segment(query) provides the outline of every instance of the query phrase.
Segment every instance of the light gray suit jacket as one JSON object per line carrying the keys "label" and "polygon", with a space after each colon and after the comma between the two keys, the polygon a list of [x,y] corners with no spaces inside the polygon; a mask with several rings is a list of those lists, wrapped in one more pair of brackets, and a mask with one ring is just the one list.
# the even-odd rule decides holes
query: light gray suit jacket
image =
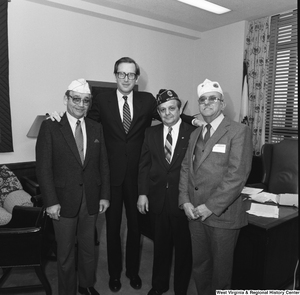
{"label": "light gray suit jacket", "polygon": [[194,152],[198,139],[202,133],[202,127],[197,128],[190,136],[189,146],[181,167],[179,190],[179,206],[188,202],[192,203],[195,207],[199,205],[204,204],[214,213],[203,222],[207,225],[220,228],[237,229],[247,224],[246,209],[240,195],[251,169],[252,157],[252,147],[251,132],[248,126],[233,121],[225,117],[215,132],[199,152],[200,154],[200,162],[194,171],[193,164]]}

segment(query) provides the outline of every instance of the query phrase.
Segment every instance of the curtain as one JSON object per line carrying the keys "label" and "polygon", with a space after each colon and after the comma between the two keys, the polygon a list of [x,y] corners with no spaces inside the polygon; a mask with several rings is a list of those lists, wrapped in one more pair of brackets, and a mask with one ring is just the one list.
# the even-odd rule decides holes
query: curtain
{"label": "curtain", "polygon": [[242,108],[247,110],[248,114],[247,122],[252,131],[252,140],[254,152],[255,155],[260,155],[262,145],[264,144],[264,129],[265,107],[266,94],[267,88],[266,84],[267,80],[268,57],[269,47],[270,25],[270,17],[266,17],[264,18],[248,22],[245,46],[244,63],[245,61],[247,67],[248,103],[244,101],[247,99],[243,93],[242,98]]}
{"label": "curtain", "polygon": [[7,12],[7,8],[8,4],[7,0],[0,0],[0,152],[12,152],[13,150],[12,136],[11,119],[10,105],[9,96],[9,90],[8,53],[8,43]]}

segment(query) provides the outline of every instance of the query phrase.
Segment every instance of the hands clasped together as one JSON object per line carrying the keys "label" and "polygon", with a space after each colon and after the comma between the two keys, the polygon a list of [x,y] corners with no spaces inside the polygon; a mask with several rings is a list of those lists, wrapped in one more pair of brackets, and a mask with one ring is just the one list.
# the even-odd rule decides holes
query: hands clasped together
{"label": "hands clasped together", "polygon": [[190,203],[186,203],[182,206],[188,219],[191,220],[197,220],[195,219],[201,218],[201,221],[203,221],[209,217],[212,213],[206,206],[205,204],[202,204],[196,207],[195,207]]}

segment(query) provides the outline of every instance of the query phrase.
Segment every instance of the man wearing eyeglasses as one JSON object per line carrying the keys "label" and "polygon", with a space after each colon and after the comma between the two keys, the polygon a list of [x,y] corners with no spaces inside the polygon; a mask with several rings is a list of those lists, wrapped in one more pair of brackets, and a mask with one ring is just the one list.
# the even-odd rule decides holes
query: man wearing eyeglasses
{"label": "man wearing eyeglasses", "polygon": [[192,239],[193,261],[193,273],[198,295],[207,295],[216,294],[216,290],[230,289],[234,249],[239,233],[240,228],[247,224],[247,218],[244,204],[240,195],[251,169],[252,153],[252,143],[250,129],[246,125],[235,122],[224,116],[223,111],[226,105],[223,92],[218,82],[214,82],[207,79],[197,87],[199,107],[200,111],[206,124],[194,131],[191,135],[187,152],[182,163],[179,186],[179,206],[184,209],[185,213],[189,220],[189,226]]}
{"label": "man wearing eyeglasses", "polygon": [[[142,284],[141,279],[138,274],[139,270],[140,256],[140,234],[137,205],[138,195],[138,171],[140,155],[144,137],[145,129],[151,125],[153,118],[160,120],[157,110],[156,101],[152,93],[132,91],[138,80],[140,73],[140,69],[137,63],[132,59],[128,57],[124,57],[115,62],[114,73],[117,85],[117,90],[100,94],[94,99],[92,107],[87,116],[102,123],[109,160],[111,175],[111,204],[109,209],[106,213],[108,267],[110,279],[109,284],[111,291],[116,292],[120,290],[121,286],[120,280],[122,269],[122,256],[120,230],[121,225],[123,204],[124,203],[127,220],[127,231],[125,263],[126,275],[130,280],[130,285],[135,289],[140,289]],[[194,126],[200,122],[193,117],[182,115],[182,119],[190,123],[194,120]]]}
{"label": "man wearing eyeglasses", "polygon": [[[36,162],[37,176],[47,214],[52,219],[57,245],[58,289],[58,295],[77,295],[77,272],[79,284],[78,293],[86,295],[90,294],[95,295],[99,294],[94,288],[95,281],[96,259],[94,232],[98,213],[104,213],[109,206],[110,192],[110,178],[109,167],[103,132],[101,124],[84,117],[91,104],[91,93],[87,82],[83,79],[79,79],[72,82],[64,96],[64,100],[67,110],[59,122],[49,120],[43,121],[38,137],[36,147]],[[75,264],[76,259],[78,263],[78,270],[76,273]],[[77,251],[74,250],[77,240]]]}

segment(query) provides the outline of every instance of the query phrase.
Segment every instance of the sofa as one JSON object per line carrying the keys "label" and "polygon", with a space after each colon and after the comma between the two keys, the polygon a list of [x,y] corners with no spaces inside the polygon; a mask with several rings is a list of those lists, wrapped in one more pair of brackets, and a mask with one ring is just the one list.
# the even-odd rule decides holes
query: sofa
{"label": "sofa", "polygon": [[33,192],[35,191],[31,190],[26,179],[35,177],[35,162],[19,162],[21,163],[0,164],[0,226],[7,224],[11,220],[12,216],[12,211],[15,205],[24,206],[34,206],[31,200]]}

